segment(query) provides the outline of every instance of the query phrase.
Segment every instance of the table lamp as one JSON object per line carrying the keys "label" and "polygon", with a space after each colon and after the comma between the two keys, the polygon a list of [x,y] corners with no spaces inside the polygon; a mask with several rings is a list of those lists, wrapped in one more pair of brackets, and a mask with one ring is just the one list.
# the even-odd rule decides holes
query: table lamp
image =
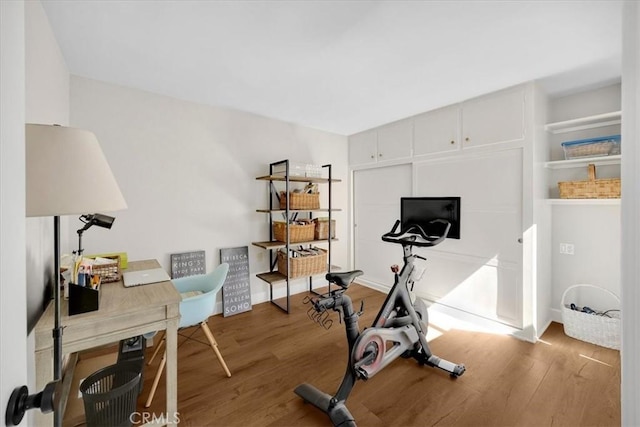
{"label": "table lamp", "polygon": [[104,228],[110,229],[112,226],[116,218],[102,214],[96,213],[94,214],[89,214],[81,215],[79,219],[85,224],[82,228],[77,230],[78,238],[78,248],[75,253],[81,257],[83,252],[82,243],[82,237],[83,233],[94,225]]}
{"label": "table lamp", "polygon": [[44,412],[54,411],[54,425],[61,425],[62,414],[54,410],[53,396],[56,384],[62,377],[62,334],[60,304],[60,216],[66,215],[85,214],[98,211],[113,211],[125,209],[127,206],[95,135],[89,131],[56,125],[26,124],[25,138],[26,142],[26,217],[52,216],[54,223],[54,327],[53,331],[54,365],[54,379],[40,392],[30,396],[26,386],[17,387],[11,395],[5,417],[6,424],[10,426],[19,424],[26,410],[37,407]]}

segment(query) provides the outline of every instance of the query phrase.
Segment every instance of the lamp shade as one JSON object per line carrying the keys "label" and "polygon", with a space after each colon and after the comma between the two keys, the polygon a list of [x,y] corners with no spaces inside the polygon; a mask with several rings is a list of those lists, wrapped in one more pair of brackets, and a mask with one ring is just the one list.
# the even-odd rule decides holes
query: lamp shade
{"label": "lamp shade", "polygon": [[118,185],[94,134],[89,131],[56,125],[26,124],[26,217],[59,216],[101,211],[117,211],[127,207]]}

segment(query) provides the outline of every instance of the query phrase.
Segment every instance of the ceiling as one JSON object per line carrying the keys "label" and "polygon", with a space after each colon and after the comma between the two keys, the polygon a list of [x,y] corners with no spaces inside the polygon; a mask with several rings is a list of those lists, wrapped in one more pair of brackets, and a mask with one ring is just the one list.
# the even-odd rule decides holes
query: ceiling
{"label": "ceiling", "polygon": [[155,1],[41,0],[63,54],[72,74],[214,106],[228,107],[331,132],[347,135],[526,81],[541,79],[548,93],[566,94],[576,89],[620,81],[622,2],[616,1],[290,1]]}

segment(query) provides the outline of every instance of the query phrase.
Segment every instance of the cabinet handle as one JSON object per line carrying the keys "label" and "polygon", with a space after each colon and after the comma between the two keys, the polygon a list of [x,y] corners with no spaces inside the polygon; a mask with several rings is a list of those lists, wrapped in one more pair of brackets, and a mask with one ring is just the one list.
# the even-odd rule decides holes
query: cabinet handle
{"label": "cabinet handle", "polygon": [[381,154],[380,152],[379,157],[382,157],[382,153]]}
{"label": "cabinet handle", "polygon": [[373,159],[376,157],[373,155],[370,156],[372,160]]}
{"label": "cabinet handle", "polygon": [[455,142],[456,141],[452,140],[451,139],[450,144],[454,145],[452,144],[455,144]]}
{"label": "cabinet handle", "polygon": [[466,142],[469,142],[470,140],[469,136],[468,138],[467,136],[465,139]]}
{"label": "cabinet handle", "polygon": [[519,238],[517,239],[518,243],[523,243],[523,239],[521,238]]}

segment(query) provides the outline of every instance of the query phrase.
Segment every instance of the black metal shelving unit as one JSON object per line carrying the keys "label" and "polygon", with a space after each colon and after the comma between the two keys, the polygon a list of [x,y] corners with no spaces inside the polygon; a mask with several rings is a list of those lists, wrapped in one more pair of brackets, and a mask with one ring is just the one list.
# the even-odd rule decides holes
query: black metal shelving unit
{"label": "black metal shelving unit", "polygon": [[[333,233],[332,212],[341,211],[332,207],[332,184],[341,180],[332,178],[332,169],[330,164],[322,165],[323,177],[305,176],[290,176],[290,160],[283,160],[269,164],[269,175],[257,177],[256,180],[268,181],[270,193],[268,209],[257,209],[257,212],[269,214],[269,223],[273,225],[274,215],[283,215],[286,223],[286,242],[274,241],[273,226],[269,226],[269,240],[265,241],[253,242],[253,245],[269,251],[270,266],[269,271],[257,274],[256,276],[270,285],[270,302],[288,314],[290,310],[290,297],[291,293],[290,282],[301,278],[292,279],[287,275],[277,271],[277,251],[282,248],[286,248],[287,255],[292,245],[290,241],[290,229],[289,222],[296,219],[300,215],[308,215],[310,220],[315,213],[328,213],[328,234],[327,239],[296,242],[295,245],[304,245],[327,244],[327,273],[338,268],[331,264],[331,244],[338,238],[331,238]],[[328,184],[328,208],[318,209],[290,209],[290,198],[286,197],[286,209],[280,209],[280,198],[277,186],[281,186],[284,182],[284,194],[289,194],[293,183],[306,183]],[[274,300],[274,286],[283,284],[286,286],[286,297]],[[307,276],[309,291],[316,293],[313,286],[313,276]],[[291,272],[290,257],[287,257],[287,271]],[[281,170],[284,166],[284,173],[276,173],[276,170]],[[285,300],[285,304],[279,303],[279,299]],[[272,207],[277,204],[277,208]]]}

